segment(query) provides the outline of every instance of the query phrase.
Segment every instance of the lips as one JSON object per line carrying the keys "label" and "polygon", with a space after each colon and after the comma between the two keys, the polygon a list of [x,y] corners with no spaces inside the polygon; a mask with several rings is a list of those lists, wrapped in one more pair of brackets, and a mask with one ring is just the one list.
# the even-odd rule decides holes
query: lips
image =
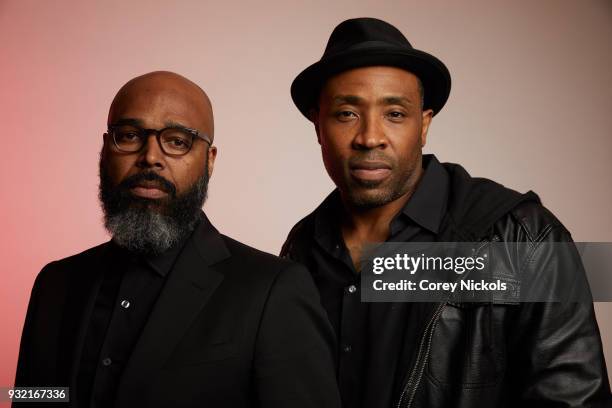
{"label": "lips", "polygon": [[143,198],[156,199],[162,198],[168,195],[168,194],[160,184],[156,182],[142,181],[144,182],[140,182],[135,186],[129,189],[135,195]]}
{"label": "lips", "polygon": [[360,162],[354,163],[350,165],[350,173],[352,177],[358,180],[367,181],[381,181],[387,177],[391,174],[391,167],[388,163],[384,162],[376,161],[364,161]]}

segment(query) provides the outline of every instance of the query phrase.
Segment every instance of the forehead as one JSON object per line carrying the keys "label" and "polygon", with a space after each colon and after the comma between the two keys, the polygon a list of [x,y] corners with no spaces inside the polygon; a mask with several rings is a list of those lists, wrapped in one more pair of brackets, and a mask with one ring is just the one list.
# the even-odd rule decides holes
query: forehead
{"label": "forehead", "polygon": [[384,66],[373,66],[348,70],[330,78],[325,84],[321,92],[321,98],[333,98],[340,94],[343,95],[352,95],[364,97],[370,96],[391,95],[401,96],[409,98],[418,98],[419,94],[418,80],[416,76],[410,72],[400,68]]}
{"label": "forehead", "polygon": [[194,90],[179,86],[165,83],[138,83],[121,90],[113,102],[109,115],[109,123],[128,118],[142,121],[144,126],[154,128],[164,127],[166,123],[178,123],[188,127],[205,130],[209,127],[207,111],[202,101],[202,97]]}

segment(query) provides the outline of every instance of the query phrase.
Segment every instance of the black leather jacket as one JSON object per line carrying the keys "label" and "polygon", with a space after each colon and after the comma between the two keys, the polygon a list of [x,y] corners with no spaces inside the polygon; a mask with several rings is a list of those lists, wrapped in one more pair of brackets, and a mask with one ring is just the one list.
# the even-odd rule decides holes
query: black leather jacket
{"label": "black leather jacket", "polygon": [[[387,322],[391,334],[397,326],[417,335],[409,336],[401,351],[389,350],[401,357],[402,374],[397,375],[393,398],[394,404],[397,408],[476,407],[612,407],[609,385],[599,332],[592,303],[522,303],[518,302],[456,303],[450,301],[441,303],[426,303],[410,304],[409,320],[396,321],[391,313]],[[534,193],[520,194],[489,180],[470,177],[461,166],[445,163],[445,167],[451,177],[449,205],[438,240],[445,242],[457,241],[476,242],[500,241],[507,242],[508,252],[529,251],[518,256],[526,261],[523,273],[536,274],[543,270],[554,273],[556,263],[568,261],[546,251],[553,247],[544,243],[571,241],[570,234],[551,212],[543,207]],[[295,226],[283,248],[282,254],[307,265],[308,246],[312,244],[312,213]],[[368,387],[383,387],[372,382]],[[366,403],[367,407],[382,406]],[[408,307],[405,303],[393,307]]]}

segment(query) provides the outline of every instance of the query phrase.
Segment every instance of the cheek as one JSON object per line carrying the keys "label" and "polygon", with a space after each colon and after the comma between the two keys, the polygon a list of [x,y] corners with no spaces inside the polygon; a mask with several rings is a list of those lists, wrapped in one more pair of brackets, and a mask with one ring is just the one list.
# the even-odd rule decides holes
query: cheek
{"label": "cheek", "polygon": [[338,143],[338,139],[322,138],[321,143],[321,147],[323,158],[327,167],[338,168],[342,168],[343,164],[348,157],[348,153],[346,148],[342,144]]}
{"label": "cheek", "polygon": [[322,138],[321,145],[321,149],[323,161],[326,171],[329,176],[336,185],[345,185],[348,169],[348,155],[341,147],[327,139]]}
{"label": "cheek", "polygon": [[341,158],[348,155],[351,149],[351,139],[348,133],[342,129],[332,126],[325,126],[321,129],[320,136],[321,136],[320,141],[322,150],[326,156],[337,158]]}
{"label": "cheek", "polygon": [[389,133],[391,142],[394,147],[394,149],[400,157],[413,157],[420,151],[422,146],[421,139],[421,127],[416,124],[405,128],[397,129],[393,129]]}
{"label": "cheek", "polygon": [[130,170],[134,165],[134,160],[127,156],[120,157],[115,155],[110,154],[105,157],[105,166],[107,174],[110,179],[115,185],[121,182],[124,178],[128,176],[130,172]]}
{"label": "cheek", "polygon": [[172,179],[176,186],[178,192],[183,192],[189,189],[205,172],[205,160],[199,158],[195,160],[182,161],[173,163],[168,165],[168,169]]}

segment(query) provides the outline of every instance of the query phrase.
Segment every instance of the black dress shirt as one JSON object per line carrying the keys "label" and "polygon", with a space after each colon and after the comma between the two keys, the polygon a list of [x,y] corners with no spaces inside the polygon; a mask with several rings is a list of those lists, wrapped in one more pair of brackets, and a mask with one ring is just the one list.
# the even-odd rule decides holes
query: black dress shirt
{"label": "black dress shirt", "polygon": [[105,267],[104,275],[98,291],[86,335],[78,373],[77,386],[78,406],[105,407],[112,407],[122,372],[166,280],[186,240],[185,240],[157,257],[142,257],[133,255],[113,243]]}
{"label": "black dress shirt", "polygon": [[[318,245],[313,246],[309,258],[314,261],[313,277],[320,291],[322,303],[327,312],[338,338],[337,363],[337,375],[344,408],[361,407],[367,398],[363,394],[372,375],[387,377],[376,381],[388,385],[388,390],[375,390],[382,395],[391,395],[396,371],[397,354],[401,350],[402,337],[398,335],[396,347],[381,349],[377,344],[378,325],[391,305],[382,303],[364,303],[360,301],[360,277],[353,265],[350,254],[345,245],[339,223],[342,205],[338,191],[334,191],[315,214],[314,240]],[[424,173],[414,193],[404,207],[393,219],[390,225],[390,234],[387,241],[403,242],[412,241],[434,241],[446,208],[449,180],[447,172],[434,156],[424,156]],[[382,353],[385,357],[378,357],[376,353]],[[384,367],[380,371],[374,365]]]}

